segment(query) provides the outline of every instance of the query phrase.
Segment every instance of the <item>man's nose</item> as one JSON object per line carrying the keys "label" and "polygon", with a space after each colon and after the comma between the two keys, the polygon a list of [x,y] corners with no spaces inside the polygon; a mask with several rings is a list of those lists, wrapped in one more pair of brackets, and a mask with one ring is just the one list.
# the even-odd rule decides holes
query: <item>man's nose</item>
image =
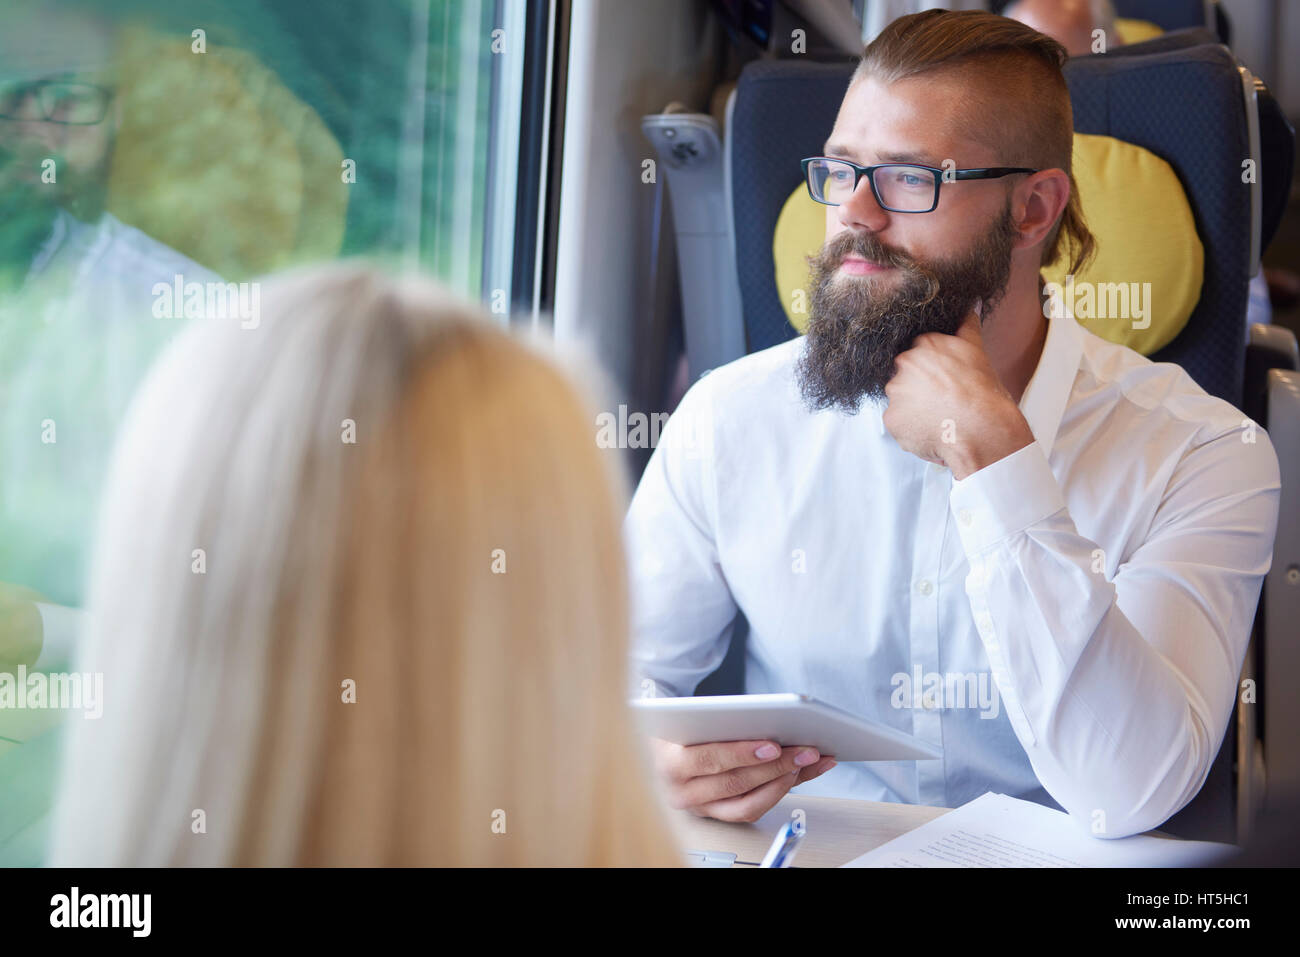
{"label": "man's nose", "polygon": [[0,118],[0,142],[10,146],[21,143],[30,145],[43,149],[55,149],[59,142],[59,127],[42,119],[23,118],[19,119]]}
{"label": "man's nose", "polygon": [[889,223],[889,213],[880,206],[875,197],[867,177],[863,176],[848,201],[841,203],[837,209],[839,220],[846,229],[864,229],[876,232],[883,230]]}

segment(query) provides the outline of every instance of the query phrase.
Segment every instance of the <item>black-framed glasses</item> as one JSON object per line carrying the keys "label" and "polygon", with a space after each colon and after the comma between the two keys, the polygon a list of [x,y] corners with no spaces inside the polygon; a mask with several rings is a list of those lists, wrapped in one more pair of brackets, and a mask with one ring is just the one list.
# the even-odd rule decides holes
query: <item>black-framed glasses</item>
{"label": "black-framed glasses", "polygon": [[40,120],[57,124],[83,126],[95,125],[103,121],[113,94],[110,89],[92,83],[54,80],[37,81],[0,85],[0,120]]}
{"label": "black-framed glasses", "polygon": [[1037,169],[1014,167],[1001,167],[948,170],[915,164],[884,164],[861,166],[846,160],[827,157],[811,157],[801,161],[809,194],[816,202],[836,207],[852,197],[862,177],[867,178],[877,203],[885,210],[902,213],[923,213],[932,211],[937,207],[941,183],[945,180],[964,180],[991,179],[1019,173],[1037,173]]}

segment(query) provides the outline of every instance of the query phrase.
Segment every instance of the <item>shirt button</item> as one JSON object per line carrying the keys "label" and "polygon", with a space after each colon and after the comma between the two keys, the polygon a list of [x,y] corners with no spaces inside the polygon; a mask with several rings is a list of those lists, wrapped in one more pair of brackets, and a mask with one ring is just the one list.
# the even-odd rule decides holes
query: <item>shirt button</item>
{"label": "shirt button", "polygon": [[923,596],[929,596],[933,590],[933,584],[927,579],[921,579],[916,586],[916,590]]}
{"label": "shirt button", "polygon": [[962,508],[958,514],[958,520],[963,527],[969,528],[973,523],[973,515],[969,509]]}

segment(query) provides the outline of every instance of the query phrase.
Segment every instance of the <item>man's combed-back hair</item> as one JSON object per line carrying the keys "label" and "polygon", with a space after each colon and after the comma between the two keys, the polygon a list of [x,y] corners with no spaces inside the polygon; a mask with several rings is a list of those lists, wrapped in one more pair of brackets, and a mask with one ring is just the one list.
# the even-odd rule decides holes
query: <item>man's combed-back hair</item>
{"label": "man's combed-back hair", "polygon": [[967,135],[998,150],[1000,165],[1062,169],[1070,176],[1070,199],[1044,247],[1044,266],[1067,255],[1071,273],[1077,273],[1093,253],[1095,242],[1083,218],[1071,165],[1073,133],[1072,109],[1062,67],[1068,56],[1064,47],[1055,40],[1019,22],[983,11],[930,10],[895,19],[866,47],[852,81],[870,77],[887,84],[922,75],[961,72],[961,95],[970,99]]}

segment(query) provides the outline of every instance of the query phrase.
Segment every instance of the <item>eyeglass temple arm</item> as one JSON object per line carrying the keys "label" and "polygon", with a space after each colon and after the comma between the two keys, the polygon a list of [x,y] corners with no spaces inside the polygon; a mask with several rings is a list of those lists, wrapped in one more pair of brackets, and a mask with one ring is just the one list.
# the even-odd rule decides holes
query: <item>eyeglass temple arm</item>
{"label": "eyeglass temple arm", "polygon": [[995,167],[991,168],[978,168],[952,171],[955,179],[983,179],[994,178],[1019,173],[1037,173],[1036,169],[1016,167]]}

